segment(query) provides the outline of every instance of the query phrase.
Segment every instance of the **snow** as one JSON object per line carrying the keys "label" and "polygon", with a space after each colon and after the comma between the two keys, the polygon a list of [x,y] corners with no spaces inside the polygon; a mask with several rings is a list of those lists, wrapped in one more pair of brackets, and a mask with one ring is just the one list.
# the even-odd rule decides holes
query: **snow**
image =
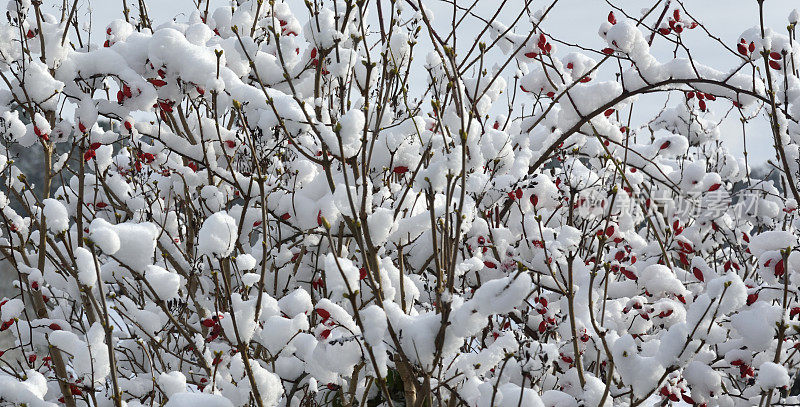
{"label": "snow", "polygon": [[158,266],[152,265],[148,265],[145,270],[144,277],[153,288],[154,291],[158,298],[162,300],[169,300],[178,297],[181,286],[181,279],[179,275]]}
{"label": "snow", "polygon": [[250,254],[246,254],[248,253],[237,256],[236,261],[237,268],[241,270],[252,270],[256,268],[257,264],[257,260]]}
{"label": "snow", "polygon": [[[351,109],[340,118],[338,125],[339,130],[335,133],[328,131],[323,133],[324,139],[334,155],[341,156],[348,158],[352,157],[359,152],[361,145],[361,140],[365,119],[363,112],[359,109]],[[339,142],[342,145],[340,150]]]}
{"label": "snow", "polygon": [[233,251],[236,240],[236,235],[237,229],[235,221],[227,212],[221,211],[209,216],[204,222],[198,233],[198,251],[200,253],[212,256],[225,257],[229,256]]}
{"label": "snow", "polygon": [[313,308],[312,300],[311,297],[307,291],[303,289],[297,289],[280,298],[277,303],[277,305],[284,314],[292,318],[298,315],[306,314],[310,313]]}
{"label": "snow", "polygon": [[0,398],[9,402],[19,405],[28,405],[32,407],[54,407],[58,404],[45,401],[44,398],[47,391],[47,382],[45,377],[40,373],[34,370],[28,370],[24,373],[27,379],[22,381],[18,381],[11,376],[7,375],[0,376]]}
{"label": "snow", "polygon": [[105,335],[102,327],[98,321],[91,326],[86,335],[85,341],[76,334],[68,331],[60,330],[54,331],[50,333],[49,340],[52,345],[72,355],[73,368],[78,377],[85,377],[89,383],[103,383],[110,372],[109,356],[104,341]]}
{"label": "snow", "polygon": [[358,282],[360,275],[359,268],[354,265],[349,259],[337,257],[332,253],[328,253],[324,260],[324,267],[327,279],[327,287],[332,298],[340,298],[351,292],[360,290]]}
{"label": "snow", "polygon": [[770,305],[763,302],[756,302],[749,310],[742,311],[731,317],[731,324],[742,339],[742,343],[753,351],[762,351],[769,347],[776,329],[776,323],[780,321],[781,311],[779,307]]}
{"label": "snow", "polygon": [[[133,223],[127,222],[114,225],[113,230],[116,234],[119,240],[119,249],[114,253],[114,257],[124,264],[139,272],[143,271],[146,267],[152,263],[153,255],[156,245],[156,238],[158,234],[158,229],[153,223]],[[112,250],[116,245],[115,241],[110,244]],[[106,243],[100,243],[101,247],[106,246]],[[99,224],[98,227],[103,228]]]}
{"label": "snow", "polygon": [[7,321],[12,320],[19,317],[24,309],[24,303],[19,299],[9,299],[0,308],[0,318],[3,321]]}
{"label": "snow", "polygon": [[69,222],[68,213],[66,207],[58,201],[51,198],[43,200],[44,206],[44,215],[47,221],[47,226],[52,232],[57,233],[67,230],[69,226]]}
{"label": "snow", "polygon": [[121,241],[119,235],[114,231],[114,226],[102,218],[95,218],[90,225],[89,230],[90,230],[89,237],[102,251],[104,253],[108,255],[114,255],[121,248]]}
{"label": "snow", "polygon": [[[533,389],[523,388],[512,383],[506,383],[499,386],[496,393],[492,392],[492,387],[488,383],[484,383],[481,387],[481,396],[476,402],[476,406],[490,406],[511,407],[523,405],[525,406],[540,407],[548,406],[554,404],[545,404],[539,396]],[[491,403],[494,394],[494,404]]]}
{"label": "snow", "polygon": [[186,392],[186,378],[181,372],[173,371],[174,372],[163,373],[159,375],[157,381],[159,386],[165,393],[168,398],[170,398],[176,394]]}
{"label": "snow", "polygon": [[231,401],[219,395],[213,394],[195,393],[183,392],[179,393],[173,394],[165,405],[165,407],[194,407],[198,406],[215,407],[233,407],[234,405]]}
{"label": "snow", "polygon": [[752,254],[756,256],[760,256],[767,251],[780,250],[793,247],[797,245],[797,237],[790,232],[784,231],[767,231],[757,235],[751,236],[749,246],[748,246]]}
{"label": "snow", "polygon": [[[0,397],[8,403],[50,406],[61,396],[52,371],[68,371],[69,383],[108,406],[112,359],[125,406],[245,406],[257,401],[265,406],[371,402],[380,392],[375,379],[391,377],[407,362],[420,394],[447,386],[442,402],[478,406],[576,406],[601,404],[613,356],[614,379],[603,405],[684,403],[714,405],[757,404],[763,392],[788,386],[798,358],[793,335],[777,348],[780,322],[792,329],[800,313],[791,290],[800,284],[797,203],[788,183],[797,181],[800,134],[800,82],[793,71],[800,46],[785,34],[783,22],[772,28],[730,23],[718,49],[733,61],[716,60],[697,45],[717,21],[694,30],[695,7],[670,6],[651,42],[651,27],[660,11],[605,10],[586,24],[573,12],[565,31],[544,8],[516,21],[500,10],[471,52],[465,42],[488,8],[478,6],[455,25],[459,48],[445,48],[429,31],[454,24],[440,5],[397,4],[378,13],[335,1],[307,10],[291,2],[236,1],[213,9],[184,10],[164,20],[165,3],[153,10],[153,28],[144,28],[135,14],[83,25],[91,37],[64,30],[58,14],[24,0],[7,4],[12,24],[0,25],[0,64],[9,81],[0,94],[0,182],[0,246],[11,273],[8,297],[0,301]],[[768,127],[770,86],[765,71],[776,86],[779,158],[766,172],[761,164],[773,144],[749,136]],[[48,348],[64,357],[63,367],[44,357]],[[44,193],[40,172],[53,174],[49,195]],[[52,152],[51,169],[38,162],[42,149]],[[741,148],[769,150],[742,157]]]}
{"label": "snow", "polygon": [[74,250],[75,260],[78,270],[78,280],[83,286],[91,287],[95,285],[97,281],[97,273],[94,261],[94,257],[90,251],[83,247],[79,247]]}
{"label": "snow", "polygon": [[692,397],[697,403],[712,401],[712,394],[718,394],[722,391],[721,386],[721,377],[719,373],[715,371],[712,367],[699,361],[695,360],[686,365],[683,371],[683,376],[691,387],[692,391]]}
{"label": "snow", "polygon": [[765,362],[759,366],[759,369],[757,377],[757,385],[763,389],[766,390],[790,385],[790,378],[786,368],[784,366],[771,362]]}
{"label": "snow", "polygon": [[651,389],[656,386],[665,369],[655,358],[641,355],[637,349],[633,339],[631,335],[626,335],[616,340],[611,347],[615,362],[619,373],[625,381],[630,383],[635,395],[640,397],[646,394]]}

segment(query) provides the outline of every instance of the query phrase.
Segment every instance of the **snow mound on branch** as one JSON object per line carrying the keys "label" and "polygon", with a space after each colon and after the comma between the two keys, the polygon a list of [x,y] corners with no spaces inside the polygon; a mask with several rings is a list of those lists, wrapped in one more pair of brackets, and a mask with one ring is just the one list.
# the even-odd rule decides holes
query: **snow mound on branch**
{"label": "snow mound on branch", "polygon": [[204,222],[199,232],[198,241],[198,253],[219,257],[226,257],[231,254],[235,246],[237,229],[236,222],[227,212],[222,211],[211,215]]}
{"label": "snow mound on branch", "polygon": [[226,398],[220,395],[200,393],[193,393],[186,392],[174,394],[169,398],[169,400],[164,407],[197,407],[201,406],[206,407],[234,407],[234,404]]}
{"label": "snow mound on branch", "polygon": [[790,378],[786,369],[784,366],[770,362],[764,362],[759,368],[757,379],[758,386],[765,390],[775,388],[787,386],[790,384]]}
{"label": "snow mound on branch", "polygon": [[23,381],[18,381],[9,375],[0,376],[0,398],[8,402],[14,403],[16,405],[21,405],[26,404],[30,406],[56,407],[57,404],[42,400],[47,392],[47,380],[42,374],[34,370],[27,370],[25,374],[27,379]]}
{"label": "snow mound on branch", "polygon": [[121,243],[120,238],[114,229],[114,226],[104,219],[100,218],[95,218],[89,226],[89,237],[94,243],[98,247],[107,255],[113,255],[120,249]]}
{"label": "snow mound on branch", "polygon": [[152,287],[159,299],[164,300],[169,300],[178,297],[178,293],[181,285],[181,278],[177,273],[169,271],[161,267],[154,265],[148,265],[145,270],[144,277]]}
{"label": "snow mound on branch", "polygon": [[97,280],[97,274],[94,261],[94,257],[90,251],[82,247],[76,248],[74,253],[78,271],[78,281],[83,285],[89,287],[94,286]]}
{"label": "snow mound on branch", "polygon": [[797,237],[792,232],[784,231],[767,231],[751,237],[750,240],[749,248],[752,254],[757,257],[768,251],[775,251],[792,247],[797,245]]}
{"label": "snow mound on branch", "polygon": [[166,373],[159,374],[157,381],[161,389],[166,393],[167,397],[171,397],[175,394],[186,391],[186,378],[184,374],[177,371]]}
{"label": "snow mound on branch", "polygon": [[48,198],[43,201],[44,205],[44,215],[46,219],[48,229],[55,233],[58,233],[67,230],[69,226],[69,221],[67,209],[62,203],[52,198]]}
{"label": "snow mound on branch", "polygon": [[156,239],[159,233],[158,227],[151,223],[137,223],[128,222],[120,224],[114,225],[112,230],[115,232],[119,240],[119,248],[114,255],[115,258],[132,269],[139,272],[144,271],[145,267],[153,262],[154,251],[157,244]]}

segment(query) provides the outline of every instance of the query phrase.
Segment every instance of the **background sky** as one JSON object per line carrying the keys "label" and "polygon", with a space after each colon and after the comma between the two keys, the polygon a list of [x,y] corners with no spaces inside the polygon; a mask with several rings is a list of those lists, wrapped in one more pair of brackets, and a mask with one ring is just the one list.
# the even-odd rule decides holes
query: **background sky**
{"label": "background sky", "polygon": [[[543,24],[544,30],[565,41],[599,49],[605,46],[596,31],[612,9],[611,4],[624,10],[629,15],[640,17],[642,9],[651,7],[656,0],[560,0]],[[743,31],[758,24],[758,5],[756,0],[690,0],[680,2],[673,0],[672,7],[683,5],[693,17],[728,45],[734,47]],[[737,63],[738,58],[726,51],[717,43],[700,30],[684,31],[683,40],[698,60],[719,70],[726,71]],[[79,16],[81,21],[92,20],[94,43],[102,42],[105,38],[100,38],[107,23],[113,19],[122,17],[122,0],[79,0]],[[194,0],[145,0],[154,25],[176,18],[179,22],[185,19],[196,7]],[[768,126],[765,119],[749,124],[747,146],[752,163],[763,162],[774,154]],[[767,0],[765,4],[765,24],[785,34],[790,10],[800,7],[800,0]],[[480,0],[473,10],[476,14],[488,18],[502,5],[504,9],[497,20],[509,24],[524,5],[524,0]],[[452,4],[439,0],[422,0],[424,5],[434,11],[434,25],[443,32],[449,32]],[[739,120],[728,120],[721,130],[724,144],[735,153],[740,154],[744,148]],[[645,100],[637,104],[642,122],[650,118],[661,107],[663,100]],[[480,21],[472,20],[472,24],[464,24],[459,29],[459,39],[463,45],[473,40],[481,26]],[[672,58],[672,49],[667,42],[657,38],[652,52],[661,62]],[[308,14],[301,0],[287,0],[300,20]],[[58,15],[63,0],[44,0],[44,9]],[[532,0],[528,9],[533,11],[548,7],[552,1]],[[712,114],[723,115],[729,106],[718,105],[710,104]],[[231,4],[229,0],[211,0],[210,9]],[[137,14],[137,0],[126,0],[133,16]],[[662,9],[660,5],[647,21],[653,23]],[[531,26],[524,18],[520,25],[520,34]],[[470,7],[472,0],[456,0],[459,6]],[[574,51],[561,46],[555,55]],[[616,12],[618,20],[622,13]]]}

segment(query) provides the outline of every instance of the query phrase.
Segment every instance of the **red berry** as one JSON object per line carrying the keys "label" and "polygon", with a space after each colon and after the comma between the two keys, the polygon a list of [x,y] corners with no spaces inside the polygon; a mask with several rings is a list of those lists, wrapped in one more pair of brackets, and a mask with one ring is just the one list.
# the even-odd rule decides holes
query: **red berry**
{"label": "red berry", "polygon": [[172,103],[168,102],[159,102],[158,105],[158,107],[160,107],[162,111],[171,113],[173,110]]}
{"label": "red berry", "polygon": [[318,308],[314,310],[323,320],[323,321],[328,319],[330,317],[330,313],[326,310],[321,308]]}
{"label": "red berry", "polygon": [[775,266],[774,271],[776,277],[781,277],[784,273],[785,272],[783,259],[781,259],[781,260],[777,262]]}
{"label": "red berry", "polygon": [[629,279],[633,280],[637,280],[638,278],[632,271],[622,267],[621,269],[620,267],[620,272],[626,277]]}
{"label": "red berry", "polygon": [[696,278],[702,282],[704,281],[704,277],[702,272],[698,267],[694,267],[692,270],[693,274]]}
{"label": "red berry", "polygon": [[737,49],[740,54],[746,56],[748,53],[747,47],[743,44],[739,43],[741,44],[737,44]]}
{"label": "red berry", "polygon": [[680,252],[679,255],[679,259],[682,265],[687,265],[689,264],[688,258],[686,254],[682,252]]}

